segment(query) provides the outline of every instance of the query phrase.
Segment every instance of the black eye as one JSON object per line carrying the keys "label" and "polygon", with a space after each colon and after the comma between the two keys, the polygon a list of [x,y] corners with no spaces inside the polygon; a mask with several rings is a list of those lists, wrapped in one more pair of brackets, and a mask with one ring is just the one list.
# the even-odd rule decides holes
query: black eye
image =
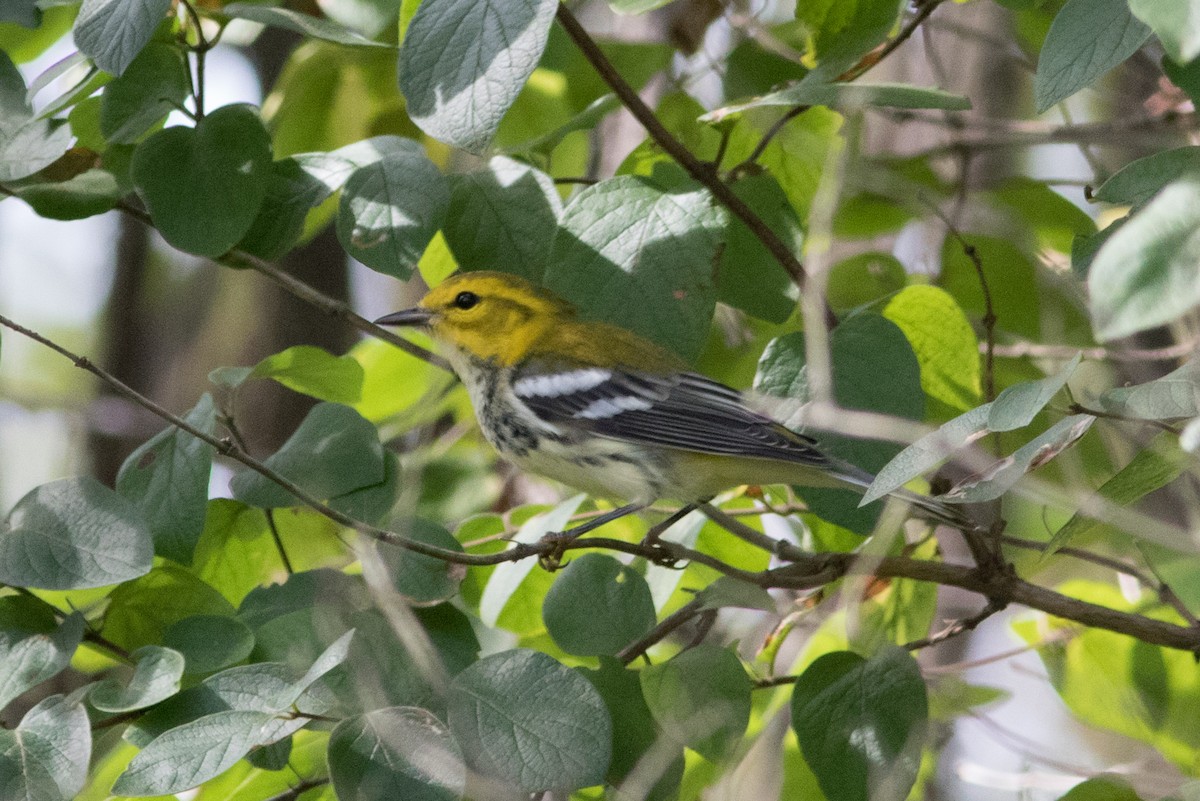
{"label": "black eye", "polygon": [[474,292],[464,291],[458,294],[454,300],[454,304],[457,308],[465,310],[470,309],[477,305],[480,299]]}

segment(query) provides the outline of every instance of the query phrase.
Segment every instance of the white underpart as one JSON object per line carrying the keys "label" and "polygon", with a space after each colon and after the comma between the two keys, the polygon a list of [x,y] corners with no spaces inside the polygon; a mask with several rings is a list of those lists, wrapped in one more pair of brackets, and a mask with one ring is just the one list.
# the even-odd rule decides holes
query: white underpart
{"label": "white underpart", "polygon": [[533,397],[555,397],[589,390],[610,379],[612,375],[609,371],[597,368],[589,368],[569,372],[555,373],[525,377],[516,381],[513,386],[515,392],[518,396]]}
{"label": "white underpart", "polygon": [[647,400],[632,396],[622,396],[609,399],[601,399],[594,401],[573,416],[582,419],[601,419],[612,417],[625,411],[646,410],[652,408],[652,404]]}

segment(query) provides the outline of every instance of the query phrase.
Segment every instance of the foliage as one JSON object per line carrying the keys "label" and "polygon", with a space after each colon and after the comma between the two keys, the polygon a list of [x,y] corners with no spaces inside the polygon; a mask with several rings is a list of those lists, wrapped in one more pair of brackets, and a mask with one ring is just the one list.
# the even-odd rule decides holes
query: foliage
{"label": "foliage", "polygon": [[[737,489],[653,535],[634,517],[608,523],[595,538],[565,539],[556,533],[608,511],[605,500],[575,496],[547,508],[495,497],[489,451],[425,343],[365,341],[338,356],[300,343],[251,366],[214,368],[207,392],[129,456],[112,489],[85,475],[34,487],[0,521],[0,709],[24,710],[14,728],[0,729],[0,798],[47,799],[163,796],[198,788],[195,799],[451,799],[529,796],[687,799],[725,794],[765,764],[790,797],[837,800],[922,798],[948,725],[1003,693],[920,670],[928,649],[1016,603],[1033,610],[1014,630],[1042,656],[1055,689],[1078,718],[1149,744],[1186,776],[1196,776],[1200,578],[1195,555],[1195,453],[1200,444],[1200,369],[1183,346],[1149,351],[1127,338],[1165,327],[1187,336],[1200,301],[1200,161],[1195,112],[1175,109],[1137,119],[1051,125],[1032,116],[1098,94],[1139,59],[1169,100],[1200,99],[1200,17],[1193,2],[1004,0],[1009,48],[1038,54],[1030,92],[1007,119],[979,122],[970,90],[861,79],[926,25],[984,6],[886,0],[802,3],[792,19],[720,18],[731,39],[720,89],[688,95],[680,54],[660,42],[597,41],[555,0],[324,0],[304,5],[197,0],[8,0],[0,10],[0,191],[54,220],[78,220],[116,209],[149,224],[178,252],[265,274],[366,332],[396,339],[271,264],[330,226],[348,255],[386,276],[435,284],[454,270],[502,269],[551,287],[589,316],[639,331],[731,386],[751,385],[777,416],[878,477],[864,495],[831,488]],[[205,58],[225,33],[270,26],[298,42],[265,106],[205,107]],[[981,185],[967,179],[967,156],[1052,141],[1109,144],[1083,212],[1030,167]],[[235,421],[244,387],[269,380],[317,401],[291,437],[261,462],[247,454]],[[886,498],[947,464],[932,482],[982,523],[961,533],[900,522]],[[886,137],[914,120],[945,128],[949,143],[905,155],[863,145],[877,127]],[[965,588],[981,598],[982,613],[934,628],[940,585]],[[147,409],[149,402],[64,346],[0,316],[4,336],[32,335]],[[1135,787],[1097,775],[1063,798],[1138,798]],[[635,147],[609,141],[612,115],[625,105],[649,132]],[[894,241],[934,232],[934,270],[920,270]],[[66,34],[78,51],[36,76],[20,69]],[[609,0],[616,14],[644,14],[688,0]],[[941,543],[966,538],[973,565],[941,559]],[[216,464],[234,468],[227,498],[209,498]],[[761,646],[745,620],[775,624]],[[76,690],[55,694],[48,682],[70,675]]]}

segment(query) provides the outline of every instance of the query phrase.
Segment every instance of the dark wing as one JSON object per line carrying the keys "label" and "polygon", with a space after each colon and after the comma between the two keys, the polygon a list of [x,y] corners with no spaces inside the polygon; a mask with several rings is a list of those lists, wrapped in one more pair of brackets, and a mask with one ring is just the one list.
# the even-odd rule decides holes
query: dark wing
{"label": "dark wing", "polygon": [[696,373],[657,374],[596,367],[564,367],[533,363],[517,369],[513,385],[515,394],[536,415],[551,424],[567,423],[605,437],[704,453],[776,459],[827,468],[833,463],[817,449],[815,442],[746,407],[737,391]]}

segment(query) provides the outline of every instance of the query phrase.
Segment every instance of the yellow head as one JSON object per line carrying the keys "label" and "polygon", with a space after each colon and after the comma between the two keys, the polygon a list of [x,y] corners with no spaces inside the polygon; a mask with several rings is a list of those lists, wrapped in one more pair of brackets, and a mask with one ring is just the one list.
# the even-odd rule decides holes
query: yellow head
{"label": "yellow head", "polygon": [[385,325],[403,325],[426,328],[437,341],[446,346],[480,359],[492,360],[505,365],[518,363],[551,327],[574,318],[576,309],[568,302],[522,278],[511,274],[481,271],[454,275],[429,292],[416,307],[380,318],[377,323]]}

